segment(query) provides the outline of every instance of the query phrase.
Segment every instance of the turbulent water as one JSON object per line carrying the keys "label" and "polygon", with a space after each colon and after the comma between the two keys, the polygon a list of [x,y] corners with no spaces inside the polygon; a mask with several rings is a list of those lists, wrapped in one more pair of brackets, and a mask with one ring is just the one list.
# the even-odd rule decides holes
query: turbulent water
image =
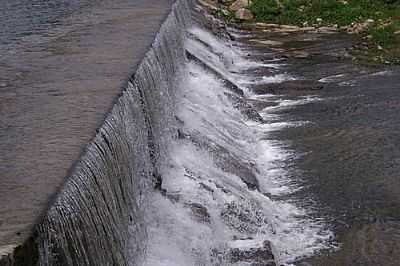
{"label": "turbulent water", "polygon": [[[302,146],[294,141],[284,141],[282,135],[303,130],[311,123],[309,117],[296,116],[287,119],[288,110],[305,108],[325,101],[321,97],[311,94],[292,97],[254,93],[254,89],[264,85],[296,80],[296,76],[285,72],[286,64],[272,54],[251,55],[258,52],[247,43],[231,40],[245,38],[248,33],[230,28],[207,13],[203,8],[190,1],[178,0],[136,72],[129,80],[128,85],[83,155],[44,219],[35,232],[39,248],[39,265],[146,265],[150,266],[225,265],[275,265],[290,265],[319,251],[338,248],[327,220],[328,216],[315,211],[314,197],[308,197],[307,202],[302,201],[307,182],[299,182],[300,171],[293,173],[293,164],[306,156],[293,148]],[[326,83],[342,80],[343,75],[333,75],[319,80]]]}
{"label": "turbulent water", "polygon": [[[310,255],[329,246],[331,232],[325,228],[323,221],[309,218],[310,212],[289,201],[271,198],[290,194],[299,188],[291,182],[282,166],[295,154],[284,143],[268,138],[269,132],[297,124],[273,123],[268,110],[260,115],[244,100],[253,97],[249,89],[252,85],[278,81],[289,78],[285,75],[266,77],[248,74],[258,69],[280,69],[279,62],[257,62],[246,58],[247,50],[206,25],[222,23],[202,16],[200,6],[192,7],[190,2],[181,0],[176,3],[142,62],[91,143],[35,232],[36,241],[39,245],[39,265],[244,265],[254,263],[275,263],[288,264],[299,258]],[[302,102],[278,102],[282,107]],[[252,257],[251,253],[258,250],[262,253]]]}
{"label": "turbulent water", "polygon": [[[282,264],[289,264],[299,258],[311,255],[316,251],[329,247],[332,236],[331,232],[325,228],[322,220],[311,220],[309,211],[296,206],[293,202],[270,199],[276,196],[282,197],[299,189],[288,177],[283,167],[294,154],[284,143],[267,137],[270,132],[301,124],[302,121],[287,123],[274,123],[273,114],[267,108],[260,118],[243,111],[247,106],[240,106],[240,99],[253,98],[249,88],[253,85],[291,79],[285,75],[266,77],[247,74],[258,69],[275,69],[281,66],[273,60],[269,62],[257,62],[246,59],[247,51],[223,36],[218,37],[200,24],[195,22],[188,28],[183,47],[190,56],[181,66],[177,78],[176,99],[174,112],[178,129],[178,137],[169,143],[167,159],[159,171],[162,179],[161,190],[151,193],[149,210],[146,215],[149,243],[146,252],[145,265],[244,265],[254,263],[269,263],[258,258],[234,258],[233,250],[241,250],[262,249],[264,241],[271,241],[276,261]],[[303,100],[290,102],[277,100],[274,110],[315,100],[311,98]],[[244,95],[237,94],[238,90],[243,91]]]}

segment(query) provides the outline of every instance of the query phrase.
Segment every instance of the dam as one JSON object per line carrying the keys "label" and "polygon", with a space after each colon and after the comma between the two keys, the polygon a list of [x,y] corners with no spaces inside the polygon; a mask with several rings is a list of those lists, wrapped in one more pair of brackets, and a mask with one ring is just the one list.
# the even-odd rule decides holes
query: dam
{"label": "dam", "polygon": [[171,10],[173,0],[127,1],[0,1],[2,32],[0,36],[0,81],[1,85],[0,164],[0,255],[6,254],[31,235],[34,225],[40,221],[47,210],[48,204],[61,188],[67,176],[72,174],[76,162],[85,152],[86,145],[91,141],[118,97],[126,86],[129,78],[135,71],[151,45],[162,23]]}
{"label": "dam", "polygon": [[[27,36],[13,54],[26,52],[14,66],[27,66],[19,72],[8,65],[1,66],[12,76],[4,80],[6,91],[2,96],[8,107],[5,111],[6,127],[2,136],[2,182],[1,241],[2,265],[240,265],[251,262],[266,265],[285,263],[323,248],[330,235],[321,225],[306,218],[304,211],[289,203],[274,202],[267,195],[289,193],[285,178],[277,179],[269,173],[287,152],[262,137],[269,129],[263,118],[244,99],[247,85],[260,82],[243,73],[253,69],[273,69],[279,66],[274,63],[252,61],[244,57],[246,52],[230,43],[225,32],[218,30],[224,22],[213,19],[201,6],[190,1],[179,0],[174,3],[154,0],[114,3],[104,2],[105,6],[87,7],[91,15],[75,13],[64,19],[72,23],[39,37]],[[304,241],[291,244],[293,237]],[[26,40],[35,44],[24,48]]]}
{"label": "dam", "polygon": [[[351,237],[358,226],[372,226],[372,219],[362,220],[362,205],[348,207],[360,194],[358,184],[371,188],[366,209],[369,213],[376,199],[391,196],[378,190],[372,176],[366,181],[351,168],[361,162],[351,151],[345,164],[341,157],[346,147],[353,144],[364,150],[361,140],[354,143],[353,137],[363,136],[360,117],[350,121],[340,114],[353,109],[336,101],[352,103],[370,92],[375,95],[375,88],[387,81],[385,89],[394,92],[399,76],[395,71],[371,71],[337,59],[340,50],[349,43],[345,37],[333,35],[275,35],[267,29],[256,31],[226,23],[209,3],[216,1],[173,0],[61,1],[19,1],[11,4],[6,1],[0,2],[6,15],[7,27],[1,36],[0,87],[1,91],[0,174],[0,265],[64,265],[231,266],[328,265],[363,257],[365,252],[346,246],[347,241],[361,241],[364,246],[366,237]],[[283,54],[286,48],[291,53],[303,45],[316,54],[311,60]],[[317,257],[342,248],[337,236],[344,243],[344,255]],[[391,199],[389,208],[379,200],[380,208],[391,210],[396,203]],[[344,189],[340,177],[353,176]],[[395,218],[391,217],[390,226],[380,226],[396,230]],[[385,232],[383,243],[392,243],[391,237]],[[367,111],[374,107],[368,98],[365,102]],[[280,43],[287,45],[284,50],[273,47]],[[19,23],[18,16],[28,19]],[[304,42],[292,38],[308,38]],[[356,220],[357,226],[348,226]],[[372,133],[366,135],[371,142]],[[337,159],[332,162],[327,155]],[[390,115],[393,109],[385,109]]]}

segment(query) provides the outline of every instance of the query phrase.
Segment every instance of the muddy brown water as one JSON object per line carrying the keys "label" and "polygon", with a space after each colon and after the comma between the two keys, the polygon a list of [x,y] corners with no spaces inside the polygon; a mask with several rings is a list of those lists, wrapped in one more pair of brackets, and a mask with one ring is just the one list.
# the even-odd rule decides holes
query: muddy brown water
{"label": "muddy brown water", "polygon": [[[319,100],[277,111],[282,122],[293,121],[309,121],[301,126],[288,128],[271,134],[269,138],[283,140],[298,155],[290,160],[287,167],[296,183],[304,187],[290,197],[298,203],[314,210],[317,217],[324,217],[335,234],[338,249],[320,252],[313,257],[298,261],[296,265],[400,265],[400,162],[400,68],[393,66],[366,67],[354,63],[348,55],[353,41],[351,36],[338,34],[294,33],[289,34],[259,33],[243,40],[256,52],[252,56],[259,60],[275,58],[279,58],[288,65],[275,73],[287,73],[300,79],[317,82],[325,77],[322,90],[295,90],[292,85],[272,92],[282,99],[298,100],[311,95],[320,98]],[[282,43],[268,46],[255,42],[254,39],[278,41]]]}
{"label": "muddy brown water", "polygon": [[114,101],[126,84],[127,80],[150,46],[162,22],[170,10],[173,0],[144,0],[129,1],[125,0],[69,1],[20,0],[14,1],[0,0],[0,119],[0,256],[8,252],[29,235],[31,228],[45,210],[51,197],[63,183],[72,167],[112,106]]}

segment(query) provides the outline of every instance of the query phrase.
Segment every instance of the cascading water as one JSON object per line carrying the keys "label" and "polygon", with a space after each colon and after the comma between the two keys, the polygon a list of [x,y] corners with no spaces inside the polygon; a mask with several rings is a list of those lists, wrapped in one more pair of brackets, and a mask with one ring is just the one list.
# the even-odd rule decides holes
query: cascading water
{"label": "cascading water", "polygon": [[190,21],[188,1],[177,1],[168,17],[164,23],[151,48],[143,60],[136,73],[128,83],[128,86],[117,102],[93,141],[87,148],[85,154],[75,168],[72,175],[63,187],[43,222],[38,226],[39,258],[39,265],[140,265],[146,241],[146,226],[143,219],[146,199],[146,195],[151,188],[153,179],[159,179],[159,169],[167,155],[167,144],[176,133],[174,114],[174,98],[175,78],[184,60],[182,39],[184,30]]}
{"label": "cascading water", "polygon": [[[281,81],[293,78],[286,75],[278,75],[274,77],[256,77],[244,74],[248,70],[259,68],[280,68],[275,62],[263,63],[253,62],[245,58],[246,52],[236,47],[228,40],[218,38],[196,23],[188,31],[184,46],[190,58],[182,65],[176,97],[177,101],[175,114],[178,122],[179,137],[170,143],[168,161],[161,169],[162,182],[161,191],[152,193],[150,211],[146,213],[146,223],[149,227],[149,244],[144,265],[275,265],[273,259],[282,264],[289,264],[298,258],[312,254],[317,250],[327,248],[327,243],[332,236],[330,232],[324,229],[323,223],[309,219],[306,211],[286,201],[273,201],[266,195],[279,196],[290,193],[296,189],[290,182],[282,165],[288,157],[295,156],[282,143],[268,139],[268,132],[297,124],[295,123],[272,123],[270,109],[266,108],[261,120],[244,109],[251,108],[243,104],[243,95],[254,97],[248,88],[255,84]],[[278,105],[272,108],[283,108],[292,104],[302,104],[302,102],[282,102],[278,101]],[[303,101],[315,100],[311,98]]]}
{"label": "cascading water", "polygon": [[329,231],[324,231],[323,225],[306,218],[306,211],[286,201],[274,201],[267,195],[284,195],[297,188],[291,186],[282,165],[291,152],[285,145],[267,138],[268,132],[290,124],[271,124],[268,110],[260,116],[244,101],[244,97],[252,97],[249,86],[276,79],[252,76],[243,72],[256,68],[280,68],[275,61],[260,63],[248,60],[243,56],[244,52],[226,39],[218,38],[200,24],[192,21],[191,1],[178,0],[138,69],[114,107],[57,197],[36,232],[39,245],[39,265],[48,265],[224,265],[275,265],[275,261],[286,265],[299,257],[310,255],[316,250],[326,247],[326,242],[331,236]]}

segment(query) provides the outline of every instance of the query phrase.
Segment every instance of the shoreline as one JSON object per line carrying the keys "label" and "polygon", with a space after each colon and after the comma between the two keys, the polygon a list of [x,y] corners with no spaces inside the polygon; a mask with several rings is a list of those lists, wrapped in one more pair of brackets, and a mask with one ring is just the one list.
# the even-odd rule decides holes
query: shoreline
{"label": "shoreline", "polygon": [[[400,24],[395,16],[382,19],[365,18],[361,21],[356,19],[350,23],[338,21],[332,21],[326,22],[319,17],[305,18],[302,20],[312,20],[300,23],[296,22],[291,23],[279,22],[278,15],[271,15],[268,19],[257,16],[257,8],[267,9],[266,4],[262,4],[264,0],[255,0],[251,1],[245,0],[229,0],[225,1],[209,0],[200,0],[201,3],[209,8],[212,13],[229,23],[239,25],[243,25],[244,27],[269,30],[282,33],[309,32],[324,33],[329,34],[336,33],[352,35],[353,43],[349,53],[353,61],[359,64],[375,66],[382,64],[389,65],[400,65],[400,50],[398,49],[400,42]],[[298,11],[293,13],[294,16],[304,13],[304,5]],[[286,9],[278,2],[277,10]],[[247,16],[242,16],[243,10],[250,12]],[[400,6],[395,6],[392,8],[398,8],[400,13]],[[277,0],[270,0],[273,2]]]}

